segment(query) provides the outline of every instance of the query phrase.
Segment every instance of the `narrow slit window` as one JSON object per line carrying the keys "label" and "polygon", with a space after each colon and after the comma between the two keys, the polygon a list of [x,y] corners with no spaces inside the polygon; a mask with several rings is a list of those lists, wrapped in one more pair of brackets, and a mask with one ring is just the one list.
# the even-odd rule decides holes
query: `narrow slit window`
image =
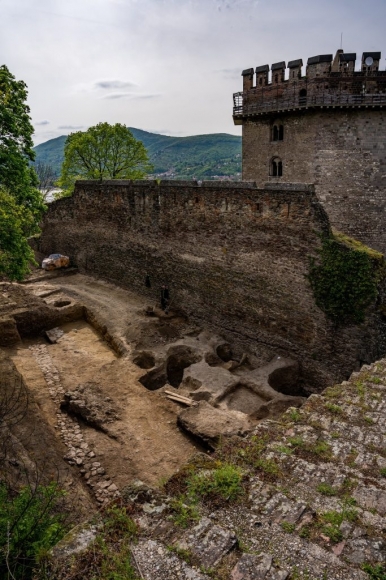
{"label": "narrow slit window", "polygon": [[274,124],[272,128],[272,141],[282,141],[284,137],[284,128],[282,124]]}

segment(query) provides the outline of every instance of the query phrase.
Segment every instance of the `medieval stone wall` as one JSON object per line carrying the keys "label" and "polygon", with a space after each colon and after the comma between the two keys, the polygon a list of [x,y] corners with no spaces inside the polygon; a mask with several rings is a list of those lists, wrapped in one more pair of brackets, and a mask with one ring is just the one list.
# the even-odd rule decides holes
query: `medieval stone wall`
{"label": "medieval stone wall", "polygon": [[[159,302],[161,284],[169,284],[171,296],[171,309],[181,309],[193,320],[219,332],[237,347],[239,354],[246,349],[264,363],[275,355],[291,356],[301,362],[303,375],[309,388],[318,388],[338,378],[344,378],[361,363],[375,360],[384,349],[375,312],[369,315],[366,325],[336,330],[316,305],[307,278],[310,256],[315,255],[320,243],[320,234],[329,230],[328,218],[311,187],[303,185],[272,185],[263,189],[252,183],[214,182],[199,184],[192,182],[77,182],[74,195],[51,204],[44,220],[42,237],[36,243],[41,256],[56,252],[67,254],[80,271],[98,276],[148,295],[150,305]],[[145,287],[145,276],[150,275],[152,288]]]}
{"label": "medieval stone wall", "polygon": [[[316,192],[326,211],[333,226],[349,235],[382,252],[386,252],[386,231],[384,227],[386,204],[386,112],[382,110],[359,110],[326,109],[322,110],[280,114],[276,118],[264,117],[243,123],[243,179],[255,181],[261,187],[268,181],[281,182],[299,182],[314,183]],[[283,175],[279,178],[270,177],[270,163],[273,157],[279,157],[283,164]],[[274,123],[283,125],[284,137],[282,141],[272,141],[272,127]]]}

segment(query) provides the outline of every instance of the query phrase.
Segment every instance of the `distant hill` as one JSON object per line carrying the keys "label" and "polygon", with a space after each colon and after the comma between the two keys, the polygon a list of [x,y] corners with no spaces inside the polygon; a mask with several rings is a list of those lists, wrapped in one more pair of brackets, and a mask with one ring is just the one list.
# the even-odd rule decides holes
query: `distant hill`
{"label": "distant hill", "polygon": [[[172,137],[148,132],[138,129],[130,128],[135,138],[143,142],[148,151],[151,162],[154,167],[154,175],[158,177],[181,179],[218,179],[222,178],[241,179],[241,137],[223,133],[192,136],[188,137]],[[66,136],[62,136],[50,140],[35,147],[36,160],[51,164],[59,175],[63,157],[63,153]]]}

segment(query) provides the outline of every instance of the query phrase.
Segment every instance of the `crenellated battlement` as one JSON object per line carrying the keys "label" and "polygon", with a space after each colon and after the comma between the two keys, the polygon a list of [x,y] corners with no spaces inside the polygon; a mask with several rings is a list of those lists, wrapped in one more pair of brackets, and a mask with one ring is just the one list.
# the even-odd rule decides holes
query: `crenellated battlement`
{"label": "crenellated battlement", "polygon": [[304,76],[302,73],[303,63],[302,59],[292,60],[286,65],[285,61],[259,66],[255,69],[250,68],[243,71],[243,91],[234,94],[234,104],[233,115],[235,124],[241,124],[247,118],[279,112],[311,108],[340,107],[358,108],[365,107],[386,107],[386,71],[379,71],[381,52],[363,52],[359,71],[355,71],[356,53],[345,53],[339,49],[334,58],[332,54],[314,56],[308,59]]}

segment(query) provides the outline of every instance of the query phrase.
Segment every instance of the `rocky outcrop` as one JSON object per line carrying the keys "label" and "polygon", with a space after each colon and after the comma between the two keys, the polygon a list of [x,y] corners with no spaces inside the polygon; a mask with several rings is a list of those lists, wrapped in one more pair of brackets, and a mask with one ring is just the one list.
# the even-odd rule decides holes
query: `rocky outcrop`
{"label": "rocky outcrop", "polygon": [[204,400],[196,406],[180,411],[178,418],[178,424],[184,429],[204,442],[213,449],[217,446],[222,437],[239,436],[244,435],[251,430],[251,425],[246,414],[235,411],[227,411],[215,408]]}
{"label": "rocky outcrop", "polygon": [[[215,577],[233,580],[292,580],[303,578],[314,580],[367,580],[383,576],[386,562],[386,485],[385,422],[386,359],[365,367],[344,383],[329,388],[321,395],[312,395],[302,407],[289,409],[277,420],[263,420],[250,434],[242,438],[236,436],[224,443],[214,456],[198,455],[166,484],[167,494],[152,490],[139,483],[122,492],[121,501],[141,527],[138,540],[132,547],[134,562],[143,580],[204,580]],[[193,476],[204,481],[221,466],[229,466],[242,477],[238,497],[233,501],[225,496],[218,496],[216,502],[202,489],[201,493],[190,495],[187,483]],[[206,401],[198,403],[215,411]]]}
{"label": "rocky outcrop", "polygon": [[111,398],[105,397],[101,389],[95,384],[90,382],[83,385],[79,385],[76,389],[65,393],[60,405],[61,409],[67,413],[78,417],[91,426],[103,431],[107,430],[106,425],[118,419],[117,409],[113,406]]}

